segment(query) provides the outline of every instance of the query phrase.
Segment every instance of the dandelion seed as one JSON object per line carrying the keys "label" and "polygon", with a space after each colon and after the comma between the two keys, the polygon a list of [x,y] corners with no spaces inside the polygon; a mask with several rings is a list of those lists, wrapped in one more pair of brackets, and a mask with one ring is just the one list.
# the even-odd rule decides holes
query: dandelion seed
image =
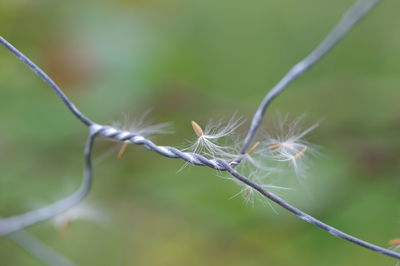
{"label": "dandelion seed", "polygon": [[[276,191],[291,190],[291,188],[280,186],[273,185],[274,181],[270,176],[270,172],[266,172],[262,170],[258,169],[249,174],[249,179],[253,181],[263,188],[267,190],[272,190],[276,193],[279,193]],[[240,194],[241,194],[244,199],[246,204],[254,204],[256,199],[269,204],[270,207],[275,211],[270,202],[260,195],[260,193],[252,187],[248,185],[242,183],[234,179],[233,180],[243,188],[236,195],[232,196],[235,197]]]}
{"label": "dandelion seed", "polygon": [[262,161],[262,156],[259,155],[259,148],[261,144],[262,143],[258,141],[252,146],[251,146],[245,154],[241,154],[234,159],[230,164],[234,167],[238,166],[241,170],[242,171],[250,170],[250,172],[254,172],[253,168],[258,169],[260,169],[266,172],[273,172],[275,169],[271,167],[267,167]]}
{"label": "dandelion seed", "polygon": [[220,121],[213,123],[211,122],[207,124],[204,130],[202,128],[197,122],[193,121],[191,123],[193,130],[197,137],[194,143],[190,147],[183,149],[185,150],[204,155],[213,158],[232,158],[237,155],[237,145],[235,142],[234,135],[235,131],[243,122],[242,120],[232,117],[225,125]]}
{"label": "dandelion seed", "polygon": [[204,133],[201,127],[194,121],[191,122],[191,123],[194,131],[197,136],[200,137],[204,136]]}
{"label": "dandelion seed", "polygon": [[297,159],[304,155],[308,148],[307,146],[304,146],[302,150],[301,150],[296,154],[293,156],[293,159]]}
{"label": "dandelion seed", "polygon": [[119,159],[121,159],[126,150],[127,147],[129,143],[128,142],[124,142],[121,146],[118,152],[117,157]]}
{"label": "dandelion seed", "polygon": [[275,150],[280,148],[283,146],[280,144],[274,144],[276,145],[272,145],[269,147],[271,150]]}
{"label": "dandelion seed", "polygon": [[[265,199],[258,191],[251,187],[247,185],[237,194],[241,194],[246,204],[253,205],[255,204],[256,200],[257,200],[263,203],[267,203],[272,209],[275,213],[276,212],[268,200]],[[277,190],[283,191],[281,190],[290,190],[292,189],[286,187],[278,186],[267,184],[259,184],[261,187],[267,190],[272,190],[276,193]]]}
{"label": "dandelion seed", "polygon": [[400,247],[400,238],[394,238],[396,239],[391,239],[388,243],[390,246],[395,247]]}
{"label": "dandelion seed", "polygon": [[245,154],[242,154],[231,163],[235,166],[238,164],[241,164],[242,168],[244,166],[246,166],[246,162],[250,162],[251,165],[256,167],[257,168],[266,170],[264,166],[260,164],[259,163],[252,155],[260,144],[262,144],[258,141],[252,146],[251,146]]}
{"label": "dandelion seed", "polygon": [[302,117],[299,118],[287,124],[286,125],[287,116],[277,125],[275,134],[270,134],[264,144],[266,148],[264,153],[269,159],[280,162],[290,162],[298,176],[301,175],[305,166],[304,161],[306,154],[316,154],[316,152],[313,148],[310,143],[303,139],[305,135],[306,135],[320,125],[318,123],[304,130],[303,131],[299,125]]}
{"label": "dandelion seed", "polygon": [[258,140],[246,153],[247,155],[251,155],[257,148],[260,144],[260,143]]}

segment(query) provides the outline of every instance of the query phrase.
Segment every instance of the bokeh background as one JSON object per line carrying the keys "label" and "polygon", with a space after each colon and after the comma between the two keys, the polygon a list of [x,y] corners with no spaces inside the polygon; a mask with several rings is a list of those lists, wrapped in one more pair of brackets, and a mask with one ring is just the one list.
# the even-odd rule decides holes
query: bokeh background
{"label": "bokeh background", "polygon": [[[149,119],[155,122],[173,122],[175,134],[159,136],[155,139],[158,144],[181,147],[185,140],[193,138],[190,120],[203,124],[211,118],[229,117],[235,112],[248,120],[240,130],[244,134],[252,114],[265,94],[291,66],[312,50],[353,2],[349,0],[327,1],[314,0],[292,1],[243,1],[131,0],[99,1],[1,0],[0,5],[0,33],[42,67],[88,117],[101,124],[123,119],[125,113],[134,118],[151,109]],[[86,201],[97,212],[101,212],[103,219],[75,220],[64,235],[49,221],[30,227],[27,231],[78,265],[230,265],[234,266],[283,265],[293,266],[320,265],[394,265],[395,261],[333,237],[276,207],[274,212],[266,202],[245,203],[241,196],[231,198],[241,189],[236,184],[218,177],[214,171],[200,167],[189,167],[177,173],[184,162],[165,158],[131,145],[122,159],[116,159],[115,144],[101,140],[95,147],[95,170],[93,187]],[[400,236],[400,139],[400,15],[400,1],[387,0],[378,5],[327,57],[298,80],[271,105],[263,125],[266,129],[277,111],[294,117],[306,113],[304,125],[310,125],[322,119],[322,125],[312,133],[311,141],[320,146],[321,157],[314,158],[306,179],[300,183],[292,172],[283,178],[294,189],[281,195],[291,203],[330,224],[378,245],[387,246],[387,241]],[[87,129],[71,115],[51,90],[17,59],[0,48],[0,216],[9,216],[33,209],[66,196],[79,185],[82,171],[82,153]],[[0,240],[0,265],[43,265],[7,238]]]}

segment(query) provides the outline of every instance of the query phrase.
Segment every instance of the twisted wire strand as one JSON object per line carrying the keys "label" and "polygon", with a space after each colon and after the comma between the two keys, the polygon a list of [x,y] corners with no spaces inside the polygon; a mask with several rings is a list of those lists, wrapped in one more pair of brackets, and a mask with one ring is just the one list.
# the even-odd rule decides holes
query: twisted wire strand
{"label": "twisted wire strand", "polygon": [[231,174],[234,178],[251,187],[261,194],[279,205],[301,219],[322,229],[337,237],[366,248],[394,258],[400,259],[400,254],[391,250],[383,248],[355,237],[333,227],[321,221],[293,206],[284,200],[238,172],[233,167],[237,165],[232,163],[236,161],[235,160],[230,163],[222,159],[208,159],[196,153],[183,152],[173,147],[165,146],[158,146],[151,141],[139,135],[107,126],[93,125],[92,131],[98,134],[112,139],[116,141],[127,141],[134,144],[142,145],[147,149],[169,158],[180,158],[192,164],[200,166],[206,166],[221,171],[225,171]]}
{"label": "twisted wire strand", "polygon": [[239,181],[251,187],[267,198],[273,201],[299,218],[324,230],[337,237],[371,250],[395,258],[400,259],[400,254],[391,250],[383,248],[355,237],[331,226],[296,208],[281,198],[265,189],[261,186],[238,172],[234,169],[232,164],[222,159],[209,159],[201,155],[194,153],[181,151],[176,148],[168,146],[159,146],[144,137],[137,134],[122,130],[119,130],[113,127],[95,124],[90,127],[93,136],[103,136],[111,139],[115,141],[123,142],[127,141],[136,145],[140,145],[149,150],[168,158],[180,158],[194,165],[205,166],[221,171],[226,171]]}
{"label": "twisted wire strand", "polygon": [[[3,219],[0,219],[0,235],[6,235],[52,217],[67,210],[83,199],[90,189],[92,174],[91,157],[94,140],[98,136],[103,136],[118,141],[127,141],[138,145],[142,145],[147,149],[169,158],[180,158],[194,165],[205,166],[222,171],[227,171],[236,179],[258,191],[258,192],[305,221],[319,227],[333,235],[358,245],[394,258],[400,259],[400,254],[359,239],[326,224],[289,204],[285,201],[234,170],[233,167],[238,163],[229,163],[221,159],[209,159],[199,154],[181,151],[177,148],[166,146],[158,146],[151,141],[137,134],[107,126],[96,124],[84,116],[73,104],[62,91],[43,71],[24,55],[0,36],[0,43],[2,44],[41,78],[54,90],[74,115],[91,130],[85,148],[85,164],[84,179],[82,185],[75,193],[64,199],[40,209],[23,214]],[[274,98],[294,79],[318,61],[341,39],[350,28],[380,0],[360,0],[347,12],[333,32],[309,56],[294,67],[276,86],[265,98],[254,116],[252,124],[244,142],[243,155],[247,149],[258,128],[269,102]]]}
{"label": "twisted wire strand", "polygon": [[245,154],[256,134],[256,133],[260,126],[267,108],[271,102],[293,82],[297,78],[323,58],[355,25],[359,21],[381,0],[358,0],[341,18],[334,28],[312,52],[302,60],[293,66],[286,74],[267,94],[261,103],[253,116],[251,124],[242,146],[241,150],[241,154]]}
{"label": "twisted wire strand", "polygon": [[144,146],[144,148],[157,153],[165,157],[172,158],[178,158],[182,159],[191,164],[199,166],[207,166],[214,169],[219,170],[225,170],[223,166],[219,165],[218,161],[215,159],[209,159],[199,154],[191,152],[184,152],[174,147],[168,146],[159,146],[150,140],[140,135],[123,130],[119,130],[113,127],[95,124],[91,126],[91,130],[100,136],[106,137],[116,141],[122,142],[127,141],[131,143]]}

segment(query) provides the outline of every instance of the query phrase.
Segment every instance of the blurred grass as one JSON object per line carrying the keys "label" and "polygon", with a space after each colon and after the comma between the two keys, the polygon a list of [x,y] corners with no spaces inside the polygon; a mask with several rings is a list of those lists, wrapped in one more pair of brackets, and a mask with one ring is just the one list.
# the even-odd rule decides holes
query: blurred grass
{"label": "blurred grass", "polygon": [[[268,89],[297,61],[303,57],[318,43],[352,1],[208,1],[153,0],[149,1],[49,1],[7,0],[0,3],[0,33],[51,74],[81,110],[96,122],[107,123],[121,118],[123,113],[138,114],[152,108],[151,118],[157,122],[174,121],[176,134],[157,137],[157,144],[178,146],[192,137],[189,121],[194,120],[204,123],[209,118],[228,117],[234,112],[249,118]],[[266,204],[245,205],[240,197],[229,199],[240,190],[235,184],[219,178],[209,169],[190,167],[176,174],[183,162],[160,157],[133,145],[122,160],[110,156],[95,167],[94,185],[88,200],[104,208],[110,220],[105,225],[82,221],[73,222],[68,238],[62,239],[49,222],[30,227],[30,232],[80,265],[372,265],[395,264],[392,260],[332,237],[277,208],[278,215]],[[388,0],[383,2],[327,57],[297,81],[273,103],[264,124],[266,128],[276,110],[296,116],[305,112],[308,125],[322,118],[324,123],[313,133],[312,142],[322,146],[325,157],[316,159],[307,179],[301,185],[291,176],[287,177],[296,190],[283,194],[288,201],[337,227],[371,242],[385,246],[388,240],[400,235],[399,190],[400,77],[400,55],[397,48],[400,44],[398,2]],[[70,115],[51,90],[2,48],[0,54],[0,151],[1,172],[0,185],[0,208],[2,216],[16,214],[56,200],[72,192],[79,184],[82,165],[82,151],[86,129]],[[0,239],[1,265],[41,265],[6,239]],[[100,140],[96,148],[96,157],[100,157],[110,146]]]}

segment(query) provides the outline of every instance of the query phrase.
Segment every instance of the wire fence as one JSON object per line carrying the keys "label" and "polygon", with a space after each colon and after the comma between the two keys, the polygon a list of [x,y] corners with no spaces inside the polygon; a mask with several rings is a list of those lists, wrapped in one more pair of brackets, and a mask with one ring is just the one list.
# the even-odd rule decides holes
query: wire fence
{"label": "wire fence", "polygon": [[[267,94],[254,114],[251,125],[244,140],[239,152],[231,154],[231,157],[225,156],[225,151],[213,142],[214,136],[203,131],[201,127],[194,122],[192,124],[198,138],[211,148],[215,148],[216,152],[208,152],[200,155],[197,149],[187,151],[168,146],[160,146],[149,140],[143,132],[123,129],[111,126],[97,124],[84,115],[69,99],[53,80],[49,76],[27,57],[2,37],[0,37],[0,43],[33,71],[48,85],[52,88],[75,117],[88,127],[89,131],[84,152],[84,170],[82,184],[73,194],[57,202],[23,214],[0,219],[0,236],[8,236],[13,240],[19,243],[31,253],[38,257],[43,257],[44,252],[28,248],[36,245],[23,229],[32,225],[51,218],[68,210],[77,204],[86,196],[90,189],[92,180],[92,148],[97,137],[102,136],[114,141],[125,143],[130,143],[142,146],[146,149],[168,158],[182,159],[189,164],[208,167],[220,171],[224,171],[230,174],[232,178],[279,205],[301,219],[322,229],[333,235],[358,245],[394,258],[400,259],[400,253],[380,247],[345,233],[321,221],[291,205],[281,198],[270,192],[268,188],[239,173],[236,167],[242,164],[245,158],[249,157],[259,144],[258,142],[254,143],[254,138],[262,122],[269,104],[297,78],[323,58],[354,26],[362,18],[377,4],[380,0],[359,0],[345,13],[334,28],[311,53],[291,68],[287,73]],[[307,145],[297,141],[308,132],[299,133],[302,135],[283,143],[270,143],[269,150],[277,152],[280,160],[286,160],[295,162],[307,151]],[[54,262],[57,258],[67,265],[73,264],[52,252],[50,264],[61,265]],[[233,128],[225,129],[226,133]],[[26,245],[22,244],[27,240]]]}

